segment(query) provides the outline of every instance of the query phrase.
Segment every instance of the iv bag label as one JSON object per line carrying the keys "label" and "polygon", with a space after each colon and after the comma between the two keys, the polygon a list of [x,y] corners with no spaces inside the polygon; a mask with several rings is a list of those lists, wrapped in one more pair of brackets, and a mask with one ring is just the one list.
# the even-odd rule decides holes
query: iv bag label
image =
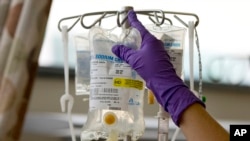
{"label": "iv bag label", "polygon": [[106,75],[108,74],[107,69],[107,61],[99,60],[98,60],[94,59],[96,60],[91,60],[91,64],[90,75]]}
{"label": "iv bag label", "polygon": [[127,89],[116,88],[112,85],[114,80],[113,76],[109,76],[108,75],[104,76],[91,76],[91,80],[90,82],[91,86],[90,89],[91,93],[90,98],[90,110],[99,109],[106,109],[127,110],[126,108],[127,106],[126,105],[128,97],[128,95],[124,94],[129,92],[129,90]]}
{"label": "iv bag label", "polygon": [[128,64],[124,63],[116,63],[105,60],[92,59],[91,62],[91,67],[90,72],[91,76],[90,83],[90,110],[99,109],[127,110],[128,106],[129,93],[131,93],[131,89],[133,89],[134,93],[139,93],[139,91],[143,90],[144,85],[143,81],[132,79],[130,78],[136,77],[133,72],[131,68]]}
{"label": "iv bag label", "polygon": [[[131,67],[127,64],[123,63],[118,63],[110,62],[110,60],[104,59],[100,59],[100,56],[99,59],[91,59],[91,67],[90,72],[91,76],[90,87],[90,110],[99,109],[104,109],[123,110],[127,110],[127,105],[126,105],[128,97],[129,90],[128,89],[124,89],[124,87],[114,87],[113,83],[116,76],[118,76],[131,77],[132,73]],[[131,87],[137,87],[141,89],[143,89],[139,86],[133,85],[131,83]],[[108,57],[109,59],[113,57]]]}
{"label": "iv bag label", "polygon": [[131,79],[121,78],[115,78],[113,82],[113,85],[116,87],[132,88],[139,89],[137,90],[142,90],[143,88],[143,82],[138,80]]}

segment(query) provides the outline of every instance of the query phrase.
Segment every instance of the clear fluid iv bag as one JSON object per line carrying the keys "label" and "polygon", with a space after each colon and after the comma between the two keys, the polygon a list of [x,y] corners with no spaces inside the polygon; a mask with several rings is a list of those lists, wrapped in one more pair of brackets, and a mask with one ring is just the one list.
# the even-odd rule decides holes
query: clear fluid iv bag
{"label": "clear fluid iv bag", "polygon": [[186,29],[184,28],[166,24],[162,26],[148,25],[146,27],[150,32],[151,33],[164,43],[165,50],[167,51],[170,57],[170,60],[174,67],[178,76],[182,78],[183,78],[183,59],[184,51],[185,39]]}
{"label": "clear fluid iv bag", "polygon": [[124,139],[129,136],[132,140],[136,140],[143,135],[145,129],[143,113],[143,98],[145,83],[141,77],[127,64],[122,60],[113,54],[111,49],[113,45],[121,43],[133,48],[138,49],[140,46],[141,40],[140,33],[136,29],[132,28],[123,30],[120,36],[110,33],[111,32],[94,26],[89,32],[89,38],[90,54],[91,58],[90,63],[90,85],[89,108],[87,119],[80,137],[82,141],[103,139],[107,139],[109,141],[113,140]]}

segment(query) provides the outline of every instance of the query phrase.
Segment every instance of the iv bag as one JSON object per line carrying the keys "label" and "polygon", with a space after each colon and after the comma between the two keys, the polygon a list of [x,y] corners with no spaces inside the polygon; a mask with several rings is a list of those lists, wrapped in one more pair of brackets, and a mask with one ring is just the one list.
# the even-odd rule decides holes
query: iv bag
{"label": "iv bag", "polygon": [[186,29],[184,28],[171,25],[164,24],[163,26],[149,25],[146,26],[146,27],[150,32],[152,34],[155,36],[164,43],[164,47],[165,49],[168,53],[170,57],[170,61],[173,65],[175,69],[177,74],[179,77],[183,77],[183,59],[184,49],[185,39]]}
{"label": "iv bag", "polygon": [[75,85],[76,95],[89,95],[90,92],[89,88],[90,78],[90,56],[89,41],[86,37],[82,36],[76,36],[74,37],[74,41],[76,52],[76,56],[75,75]]}
{"label": "iv bag", "polygon": [[134,28],[124,29],[121,35],[119,36],[99,27],[92,27],[89,32],[89,41],[91,61],[90,62],[90,88],[89,109],[86,123],[81,134],[81,141],[104,139],[114,138],[115,139],[124,139],[130,136],[132,140],[136,140],[143,135],[145,129],[143,113],[143,98],[145,83],[143,80],[129,65],[112,53],[112,46],[121,43],[138,50],[139,46],[140,48],[141,38],[140,33]]}

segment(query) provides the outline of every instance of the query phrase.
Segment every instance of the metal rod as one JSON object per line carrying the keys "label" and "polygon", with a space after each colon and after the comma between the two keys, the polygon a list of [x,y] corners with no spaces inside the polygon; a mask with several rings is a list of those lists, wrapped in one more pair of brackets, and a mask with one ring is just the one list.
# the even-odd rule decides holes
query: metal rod
{"label": "metal rod", "polygon": [[[82,27],[86,28],[87,29],[91,28],[92,27],[98,23],[100,23],[102,19],[109,17],[114,16],[119,12],[117,11],[102,11],[104,12],[99,12],[89,13],[83,14],[81,17],[81,23]],[[94,15],[101,15],[99,18],[94,21],[91,25],[87,26],[84,24],[83,19],[88,16],[92,16]]]}
{"label": "metal rod", "polygon": [[[120,21],[120,15],[127,11],[100,11],[102,12],[97,12],[87,13],[80,15],[62,18],[58,23],[58,28],[61,32],[62,22],[67,20],[76,19],[76,20],[70,27],[69,25],[68,31],[70,31],[80,20],[82,27],[88,29],[94,26],[95,26],[98,22],[100,26],[102,20],[105,18],[111,17],[113,16],[117,16],[117,26],[120,27],[126,22],[127,18],[127,16],[123,17],[122,21]],[[167,21],[172,25],[173,24],[172,21],[168,18],[166,18],[166,14],[178,15],[191,16],[195,18],[196,19],[195,23],[195,27],[197,27],[199,23],[199,18],[196,14],[183,12],[166,11],[158,10],[136,10],[138,11],[134,11],[139,15],[149,16],[149,19],[155,24],[159,26],[163,24],[166,20]],[[93,23],[89,25],[85,25],[83,21],[84,21],[84,18],[88,16],[93,16],[95,15],[100,15],[100,17],[93,21]],[[161,13],[161,16],[160,16],[156,13]],[[153,18],[154,16],[155,20],[153,20],[152,16]],[[161,19],[161,21],[158,20]]]}
{"label": "metal rod", "polygon": [[66,17],[59,20],[58,25],[58,26],[59,31],[63,31],[62,30],[61,26],[62,28],[61,23],[64,21],[69,20],[77,18],[77,20],[69,27],[67,31],[69,32],[77,23],[80,19],[81,17],[81,15],[77,15],[77,16]]}
{"label": "metal rod", "polygon": [[197,27],[199,23],[199,19],[198,15],[197,15],[193,13],[180,12],[168,11],[164,11],[165,14],[169,14],[178,15],[193,16],[196,20],[195,25],[195,27]]}
{"label": "metal rod", "polygon": [[[121,25],[123,29],[126,29],[130,27],[130,25],[127,19],[127,17],[129,10],[133,10],[133,7],[129,6],[126,6],[122,8],[122,11],[124,11],[122,15],[121,16],[123,20],[122,24]],[[117,15],[118,18],[116,19],[119,19],[119,15]]]}

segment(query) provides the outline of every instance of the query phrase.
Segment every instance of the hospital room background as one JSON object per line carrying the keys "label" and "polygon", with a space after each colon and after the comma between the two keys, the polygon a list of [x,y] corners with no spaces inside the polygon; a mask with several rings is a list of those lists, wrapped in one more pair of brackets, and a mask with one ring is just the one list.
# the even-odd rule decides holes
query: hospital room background
{"label": "hospital room background", "polygon": [[[157,10],[190,13],[196,14],[199,18],[199,23],[196,28],[199,39],[199,53],[196,47],[198,45],[194,43],[194,51],[193,55],[194,63],[194,89],[199,90],[200,83],[199,54],[201,58],[202,68],[202,93],[206,100],[206,109],[228,132],[230,124],[250,124],[250,47],[249,36],[250,32],[249,5],[247,0],[204,0],[206,1],[194,0],[185,1],[179,0],[110,0],[63,0],[53,0],[51,6],[39,60],[39,66],[36,73],[30,99],[20,137],[20,141],[71,141],[70,129],[68,123],[67,113],[61,111],[60,99],[63,94],[65,89],[64,76],[64,56],[62,34],[58,27],[58,22],[63,18],[94,12],[103,11],[118,11],[125,6],[132,6],[135,11],[140,10]],[[75,82],[76,50],[74,40],[76,36],[86,36],[89,30],[82,27],[79,22],[68,32],[69,46],[69,50],[68,54],[69,62],[69,91],[74,99],[74,103],[72,111],[72,119],[77,140],[80,140],[80,134],[87,117],[89,105],[86,100],[86,95],[76,95]],[[150,141],[157,140],[157,120],[156,115],[158,111],[158,104],[148,105],[145,99],[143,109],[145,121],[145,134],[138,140],[143,140]],[[190,82],[189,67],[188,62],[189,58],[188,45],[188,33],[185,34],[186,38],[183,57],[183,64],[184,80],[188,85]],[[169,124],[169,141],[177,128],[171,121]],[[185,138],[181,132],[176,136],[176,141],[184,141]],[[150,24],[150,20],[138,15],[144,25]],[[183,24],[175,19],[173,25],[186,28]],[[76,22],[73,18],[63,23],[69,26]],[[180,16],[184,21],[195,20],[193,17]],[[86,24],[90,25],[95,18],[86,19]],[[116,21],[110,19],[109,24],[116,25]]]}

